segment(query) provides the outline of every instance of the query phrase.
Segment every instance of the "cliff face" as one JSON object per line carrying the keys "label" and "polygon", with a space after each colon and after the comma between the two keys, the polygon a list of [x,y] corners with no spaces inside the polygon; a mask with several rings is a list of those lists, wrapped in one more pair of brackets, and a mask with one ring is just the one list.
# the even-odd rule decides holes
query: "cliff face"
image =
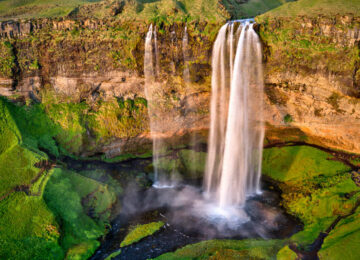
{"label": "cliff face", "polygon": [[[18,100],[30,100],[34,103],[39,102],[46,105],[46,114],[74,138],[62,138],[57,135],[57,141],[69,151],[76,154],[89,155],[106,152],[108,156],[112,157],[122,153],[146,150],[151,146],[144,89],[144,41],[149,25],[137,21],[123,22],[112,20],[56,20],[44,19],[25,22],[2,23],[2,34],[0,65],[0,94]],[[211,67],[210,62],[212,45],[219,27],[217,24],[194,22],[188,24],[189,38],[188,60],[186,64],[190,72],[190,82],[185,82],[183,75],[185,66],[182,45],[184,30],[184,23],[175,23],[171,25],[161,22],[157,24],[159,50],[159,70],[158,81],[161,86],[159,101],[163,108],[164,124],[168,125],[168,133],[163,133],[165,138],[171,137],[175,134],[183,135],[192,129],[200,130],[207,127]],[[71,120],[79,121],[74,125]],[[75,142],[77,145],[68,145]]]}
{"label": "cliff face", "polygon": [[[30,21],[1,23],[0,82],[0,94],[18,101],[30,100],[34,103],[42,103],[48,116],[63,129],[64,133],[56,135],[57,142],[69,152],[85,156],[103,153],[110,157],[129,152],[148,151],[151,146],[144,88],[144,41],[149,25],[135,21],[103,20],[90,19],[76,20],[42,19]],[[264,44],[266,108],[267,138],[268,143],[282,141],[305,141],[360,153],[360,135],[358,131],[360,118],[360,91],[359,52],[358,45],[360,25],[357,17],[342,16],[332,18],[322,17],[311,19],[307,18],[259,20],[257,28]],[[209,123],[209,108],[211,84],[211,50],[220,24],[193,21],[188,24],[189,39],[188,62],[184,62],[182,43],[184,32],[184,23],[157,22],[159,45],[159,71],[158,82],[162,86],[159,101],[163,108],[163,115],[168,131],[160,137],[179,143],[174,136],[186,136],[190,132],[207,130]],[[185,81],[183,76],[185,65],[190,67],[190,82]]]}
{"label": "cliff face", "polygon": [[265,76],[267,100],[266,116],[268,123],[276,127],[283,126],[286,122],[300,129],[306,137],[299,135],[303,140],[335,148],[360,153],[360,81],[359,60],[360,18],[351,16],[335,16],[333,17],[325,17],[309,18],[305,17],[272,19],[259,19],[260,25],[259,31],[264,43],[264,53],[266,64],[266,71]]}

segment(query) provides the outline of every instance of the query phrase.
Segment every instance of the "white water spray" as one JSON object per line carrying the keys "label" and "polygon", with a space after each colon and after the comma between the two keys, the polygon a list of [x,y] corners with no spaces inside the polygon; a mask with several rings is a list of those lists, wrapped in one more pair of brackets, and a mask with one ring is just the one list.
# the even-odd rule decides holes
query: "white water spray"
{"label": "white water spray", "polygon": [[[208,154],[204,184],[206,191],[213,196],[221,207],[240,206],[244,205],[247,196],[260,192],[260,184],[262,152],[264,134],[263,117],[263,88],[262,53],[260,40],[253,28],[253,24],[249,20],[230,22],[223,26],[219,32],[213,48],[211,118]],[[233,53],[237,42],[235,58]],[[239,27],[234,36],[235,26]],[[239,38],[237,39],[238,32],[240,32]]]}

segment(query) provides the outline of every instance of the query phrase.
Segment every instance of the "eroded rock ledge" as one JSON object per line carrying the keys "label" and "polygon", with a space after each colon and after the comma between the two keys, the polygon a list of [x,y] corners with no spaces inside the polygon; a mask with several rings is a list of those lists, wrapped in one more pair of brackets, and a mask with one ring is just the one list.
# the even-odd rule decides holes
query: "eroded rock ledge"
{"label": "eroded rock ledge", "polygon": [[[305,141],[360,154],[360,83],[359,60],[360,18],[348,16],[313,18],[300,17],[292,19],[259,20],[257,28],[264,44],[266,109],[267,141],[271,143],[286,139]],[[143,62],[144,40],[149,24],[130,21],[100,20],[61,20],[42,19],[38,20],[1,23],[0,66],[0,94],[19,101],[27,99],[34,102],[86,104],[85,115],[89,110],[95,113],[105,108],[98,103],[109,103],[115,106],[114,111],[118,111],[121,102],[145,97],[144,92]],[[185,23],[170,24],[157,23],[159,40],[160,62],[159,80],[163,86],[163,98],[167,100],[169,109],[181,118],[181,126],[174,123],[173,132],[165,134],[167,139],[179,133],[183,136],[188,132],[200,130],[204,134],[208,126],[211,83],[211,50],[220,24],[192,22],[188,24],[190,55],[189,63],[191,83],[184,82],[183,77],[184,62],[182,50],[182,40]],[[109,121],[116,121],[123,116],[123,112],[115,112],[112,117],[96,117],[96,121],[103,131],[94,130],[86,120],[80,120],[83,128],[75,137],[83,139],[80,146],[69,151],[85,156],[104,153],[111,157],[140,148],[150,147],[147,120],[137,117],[141,122],[129,121],[128,129],[132,129],[132,124],[136,123],[136,131],[119,133],[112,125],[105,131]],[[63,124],[61,118],[55,123]]]}

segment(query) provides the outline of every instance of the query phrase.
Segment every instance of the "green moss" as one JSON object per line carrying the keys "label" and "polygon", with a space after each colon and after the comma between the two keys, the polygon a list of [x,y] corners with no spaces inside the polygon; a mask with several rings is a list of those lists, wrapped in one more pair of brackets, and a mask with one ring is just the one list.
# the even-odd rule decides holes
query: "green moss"
{"label": "green moss", "polygon": [[32,61],[29,67],[30,70],[36,70],[40,69],[40,67],[39,63],[37,59],[36,59]]}
{"label": "green moss", "polygon": [[[268,73],[286,72],[291,71],[305,76],[311,71],[319,71],[319,66],[328,73],[340,74],[352,79],[359,59],[359,51],[357,47],[350,44],[345,46],[337,41],[334,41],[334,37],[320,33],[320,27],[316,25],[318,21],[315,23],[306,17],[288,18],[280,19],[276,16],[265,17],[261,16],[256,19],[260,25],[259,33],[266,47],[267,54],[267,62],[269,69]],[[350,26],[357,26],[355,21],[345,26],[338,20],[336,24],[341,26],[337,30],[337,34],[347,35]],[[321,18],[321,23],[330,24],[334,23],[331,16]],[[303,25],[313,23],[312,27],[308,28]],[[353,87],[349,83],[347,87]],[[303,2],[308,0],[297,1]]]}
{"label": "green moss", "polygon": [[358,209],[356,213],[340,221],[336,226],[329,234],[325,239],[321,249],[318,254],[320,259],[347,259],[351,260],[359,259],[360,255],[358,248],[360,241],[360,210]]}
{"label": "green moss", "polygon": [[115,194],[110,187],[75,173],[57,169],[49,180],[44,192],[44,198],[48,206],[57,216],[61,220],[62,226],[62,236],[61,243],[64,250],[71,252],[80,252],[87,256],[91,255],[100,243],[96,239],[105,234],[105,229],[108,224],[111,206],[116,200]]}
{"label": "green moss", "polygon": [[130,245],[139,241],[144,238],[153,234],[159,230],[165,224],[161,221],[157,222],[153,222],[148,224],[139,225],[132,227],[130,231],[126,236],[122,242],[121,241],[120,247],[124,247]]}
{"label": "green moss", "polygon": [[246,240],[211,240],[189,245],[177,250],[173,253],[169,253],[162,255],[155,259],[207,259],[211,258],[218,259],[276,259],[276,254],[284,244],[284,241],[278,240],[260,240],[248,239]]}
{"label": "green moss", "polygon": [[8,41],[1,41],[0,44],[0,75],[6,77],[12,77],[13,75],[13,70],[16,66],[15,59],[15,57],[12,44]]}
{"label": "green moss", "polygon": [[[346,175],[344,176],[333,177],[324,179],[319,182],[317,180],[313,180],[301,183],[293,184],[303,188],[299,190],[290,192],[283,195],[284,200],[289,212],[294,214],[300,218],[306,224],[320,223],[321,219],[325,220],[333,218],[334,216],[345,215],[350,212],[356,202],[356,196],[349,199],[344,195],[360,190],[351,179],[351,176]],[[322,186],[322,184],[327,181],[326,186]]]}
{"label": "green moss", "polygon": [[8,108],[8,103],[2,98],[0,98],[0,134],[1,132],[0,139],[0,153],[3,153],[17,145],[21,140],[20,132],[17,126],[15,121],[12,116]]}
{"label": "green moss", "polygon": [[79,154],[81,150],[83,143],[83,136],[86,132],[86,129],[84,125],[84,119],[87,107],[85,103],[61,103],[55,104],[47,105],[46,113],[53,122],[57,125],[61,127],[61,131],[58,131],[56,138],[60,145],[68,151],[75,154]]}
{"label": "green moss", "polygon": [[181,163],[183,167],[183,174],[185,174],[185,176],[194,178],[195,177],[200,177],[202,176],[205,169],[206,159],[207,153],[203,152],[196,152],[192,150],[184,149],[183,149],[179,151],[179,156]]}
{"label": "green moss", "polygon": [[91,240],[89,241],[83,242],[74,246],[68,250],[67,254],[66,255],[66,259],[73,260],[86,260],[90,258],[93,254],[95,249],[100,245],[100,242],[96,240]]}
{"label": "green moss", "polygon": [[125,154],[112,158],[106,158],[105,154],[101,159],[106,162],[111,163],[115,163],[125,161],[130,159],[141,158],[148,158],[152,157],[152,152],[148,152],[146,153],[137,155],[129,153]]}
{"label": "green moss", "polygon": [[289,248],[289,246],[285,246],[277,253],[276,258],[278,260],[296,260],[298,258],[296,253]]}
{"label": "green moss", "polygon": [[303,146],[295,146],[293,147],[273,148],[264,150],[264,155],[263,172],[269,176],[281,182],[280,187],[282,191],[282,205],[286,208],[288,213],[293,215],[300,219],[304,224],[304,229],[291,237],[291,240],[304,248],[314,242],[320,232],[325,232],[337,217],[349,214],[355,205],[359,196],[360,189],[351,178],[350,169],[346,166],[339,162],[330,160],[332,156],[315,148]]}
{"label": "green moss", "polygon": [[182,167],[181,162],[179,158],[167,157],[161,157],[163,158],[159,158],[156,162],[153,163],[157,166],[157,168],[163,172],[170,174],[172,173],[174,169],[179,169]]}
{"label": "green moss", "polygon": [[30,197],[21,192],[17,192],[0,202],[0,259],[64,259],[64,253],[58,242],[60,235],[60,228],[53,213],[47,207],[41,196],[37,197]]}
{"label": "green moss", "polygon": [[339,94],[334,92],[331,96],[326,99],[328,103],[332,106],[335,111],[339,113],[344,113],[344,110],[340,109],[339,104],[339,100],[340,102],[341,98]]}
{"label": "green moss", "polygon": [[107,139],[115,137],[121,138],[128,137],[133,137],[148,130],[148,117],[146,103],[143,99],[139,99],[131,100],[129,99],[125,101],[121,100],[117,102],[101,102],[97,110],[89,115],[88,126],[92,128],[98,139],[102,138]]}
{"label": "green moss", "polygon": [[[27,120],[22,116],[24,111],[19,111],[19,108],[0,97],[0,179],[0,197],[6,194],[18,186],[30,186],[33,179],[37,176],[40,171],[41,170],[34,165],[43,160],[47,160],[47,156],[38,150],[37,138],[30,135],[32,124],[37,124],[34,122],[38,122],[42,119],[38,117],[37,121],[33,122]],[[46,135],[43,138],[45,144]]]}
{"label": "green moss", "polygon": [[116,251],[111,254],[107,257],[106,256],[105,260],[111,260],[115,258],[117,256],[121,254],[121,250],[117,250],[119,251]]}
{"label": "green moss", "polygon": [[293,119],[291,115],[289,114],[288,114],[284,116],[284,119],[283,119],[286,124],[289,124],[293,122]]}
{"label": "green moss", "polygon": [[294,181],[308,179],[320,175],[324,175],[328,176],[335,175],[339,173],[343,173],[350,170],[349,167],[340,162],[332,160],[334,156],[315,148],[307,146],[291,146],[289,147],[264,149],[263,157],[263,173],[268,176],[279,181]]}

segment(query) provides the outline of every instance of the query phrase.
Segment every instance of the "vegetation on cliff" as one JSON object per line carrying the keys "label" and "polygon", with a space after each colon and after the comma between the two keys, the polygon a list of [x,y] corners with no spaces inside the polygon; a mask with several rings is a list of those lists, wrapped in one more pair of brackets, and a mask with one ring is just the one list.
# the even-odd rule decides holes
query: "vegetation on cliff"
{"label": "vegetation on cliff", "polygon": [[[276,16],[271,16],[271,12],[256,18],[260,24],[259,33],[265,44],[265,51],[268,52],[267,59],[267,64],[268,74],[274,74],[280,72],[292,71],[304,76],[312,72],[326,75],[327,74],[339,75],[337,80],[343,84],[339,89],[342,93],[352,96],[357,96],[357,89],[352,87],[359,83],[358,71],[359,57],[359,47],[355,44],[356,38],[351,34],[352,28],[358,27],[359,21],[356,19],[326,16],[312,19],[307,16],[292,18],[279,18]],[[329,104],[333,106],[335,111],[339,113],[345,112],[339,109],[338,100],[340,98],[339,93],[334,92],[333,95],[339,95],[337,100],[330,94],[327,98]],[[336,30],[329,29],[335,22]],[[294,91],[299,89],[288,89]],[[293,88],[299,88],[294,85]],[[289,85],[288,88],[293,87]]]}

